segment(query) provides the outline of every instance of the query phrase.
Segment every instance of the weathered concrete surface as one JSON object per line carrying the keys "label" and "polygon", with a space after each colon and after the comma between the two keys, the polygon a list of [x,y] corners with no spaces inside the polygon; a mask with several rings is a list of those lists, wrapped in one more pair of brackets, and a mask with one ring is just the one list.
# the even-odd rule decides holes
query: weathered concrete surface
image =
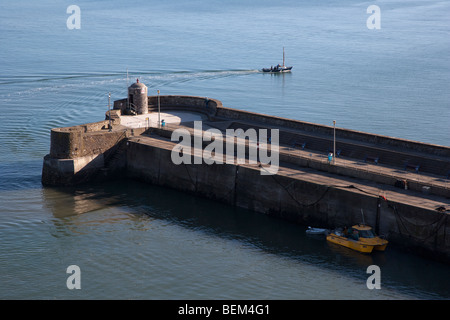
{"label": "weathered concrete surface", "polygon": [[44,159],[42,178],[46,185],[67,185],[67,186],[89,181],[90,176],[98,172],[98,170],[104,167],[104,154],[100,153],[101,154],[89,155],[72,159],[59,159],[51,158],[48,154]]}

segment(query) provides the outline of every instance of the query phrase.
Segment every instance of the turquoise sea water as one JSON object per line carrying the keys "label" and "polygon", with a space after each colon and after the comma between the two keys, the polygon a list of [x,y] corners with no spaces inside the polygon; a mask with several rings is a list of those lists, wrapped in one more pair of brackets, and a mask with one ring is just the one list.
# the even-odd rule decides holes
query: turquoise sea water
{"label": "turquoise sea water", "polygon": [[[42,188],[40,181],[42,158],[48,153],[51,128],[104,120],[110,91],[113,99],[125,98],[127,85],[138,78],[149,87],[149,93],[198,95],[220,99],[224,106],[329,125],[335,120],[340,127],[442,145],[450,146],[450,64],[447,59],[450,46],[449,3],[444,1],[275,1],[204,1],[130,2],[116,1],[19,1],[0,5],[0,299],[361,299],[449,299],[450,293],[447,266],[410,255],[392,247],[383,254],[368,257],[330,247],[323,239],[306,237],[303,227],[162,188],[129,182],[96,185],[70,189]],[[366,267],[372,264],[380,265],[382,272],[382,290],[368,290]],[[279,75],[261,74],[258,69],[281,63],[283,46],[286,52],[286,64],[294,66],[292,74]],[[68,290],[66,268],[74,264],[81,268],[82,290]],[[381,30],[369,30],[366,25],[368,5],[377,4],[381,11]],[[81,29],[67,29],[68,8],[72,3],[80,7]]]}

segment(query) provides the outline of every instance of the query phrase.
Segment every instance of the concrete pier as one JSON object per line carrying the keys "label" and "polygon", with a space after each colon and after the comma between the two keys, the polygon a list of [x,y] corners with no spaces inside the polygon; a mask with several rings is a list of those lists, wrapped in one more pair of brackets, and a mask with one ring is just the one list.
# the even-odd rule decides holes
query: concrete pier
{"label": "concrete pier", "polygon": [[[109,112],[105,121],[81,126],[52,130],[50,154],[44,158],[42,181],[44,185],[67,185],[118,177],[141,180],[154,184],[169,187],[306,225],[331,228],[361,222],[361,209],[367,223],[373,226],[379,234],[385,235],[391,244],[450,263],[450,225],[448,219],[450,211],[450,148],[344,129],[336,127],[336,163],[328,163],[327,154],[333,151],[333,127],[226,108],[218,100],[191,96],[148,97],[148,114],[126,119],[124,114],[126,109],[125,99],[116,101],[111,114],[112,130],[108,131]],[[279,167],[276,175],[261,175],[262,163],[238,163],[236,157],[232,163],[210,164],[198,160],[208,143],[203,141],[201,147],[189,150],[190,164],[175,164],[171,157],[179,141],[171,141],[173,131],[184,128],[195,139],[194,121],[202,120],[203,130],[214,128],[225,136],[227,129],[279,129]],[[163,126],[145,119],[157,115],[157,97],[161,111],[174,117]],[[248,155],[250,148],[248,139],[235,139],[234,145],[243,144]]]}

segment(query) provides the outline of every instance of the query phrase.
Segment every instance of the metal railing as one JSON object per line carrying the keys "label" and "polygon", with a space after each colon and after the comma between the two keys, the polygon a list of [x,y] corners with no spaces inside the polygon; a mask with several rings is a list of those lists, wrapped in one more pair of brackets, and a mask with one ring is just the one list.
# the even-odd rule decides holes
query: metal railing
{"label": "metal railing", "polygon": [[128,102],[127,109],[127,110],[131,110],[132,112],[137,113],[137,106],[130,102]]}

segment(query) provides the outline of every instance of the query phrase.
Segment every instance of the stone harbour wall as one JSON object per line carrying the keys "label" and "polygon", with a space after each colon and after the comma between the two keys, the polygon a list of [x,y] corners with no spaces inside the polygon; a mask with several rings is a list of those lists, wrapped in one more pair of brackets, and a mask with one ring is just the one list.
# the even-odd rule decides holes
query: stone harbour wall
{"label": "stone harbour wall", "polygon": [[[360,220],[360,213],[362,208],[367,223],[376,226],[380,234],[384,234],[394,243],[450,262],[450,229],[447,212],[441,212],[416,205],[390,200],[381,201],[379,196],[369,194],[350,188],[331,186],[327,181],[326,174],[364,179],[392,186],[394,177],[366,173],[349,167],[330,167],[323,163],[300,157],[294,158],[287,154],[281,154],[280,161],[305,168],[313,169],[324,174],[323,183],[314,182],[301,175],[290,176],[285,174],[261,175],[259,169],[246,165],[224,164],[174,164],[171,157],[173,143],[166,143],[170,136],[169,124],[166,129],[153,128],[150,137],[155,133],[162,141],[150,143],[141,135],[146,128],[134,129],[120,127],[118,116],[126,109],[126,99],[114,101],[114,130],[110,131],[108,120],[65,128],[51,129],[50,153],[43,158],[42,183],[49,186],[74,185],[112,177],[116,178],[121,173],[129,178],[142,180],[156,185],[169,187],[244,208],[303,224],[331,227],[348,224]],[[256,128],[280,128],[280,142],[289,143],[294,139],[306,139],[309,133],[317,135],[308,146],[322,152],[330,143],[334,128],[327,126],[238,110],[223,107],[220,101],[203,97],[179,96],[159,96],[161,110],[183,110],[205,113],[210,121],[222,121],[226,124],[239,126],[244,122]],[[441,180],[450,168],[450,148],[344,129],[336,127],[336,133],[342,146],[353,152],[352,157],[363,156],[365,152],[378,150],[383,157],[400,163],[407,157],[422,164],[422,168],[432,171],[438,167]],[[150,112],[157,110],[158,96],[149,96],[148,100]],[[448,198],[448,189],[432,190],[435,195]],[[424,187],[418,181],[415,189],[420,190]]]}
{"label": "stone harbour wall", "polygon": [[375,227],[378,233],[386,236],[392,244],[446,261],[450,261],[450,226],[447,213],[418,207],[411,204],[388,200],[382,200],[379,196],[368,194],[352,188],[339,187],[327,185],[325,179],[323,184],[287,175],[261,175],[260,170],[246,165],[224,164],[174,164],[171,159],[171,148],[142,143],[134,138],[128,141],[127,158],[127,177],[156,185],[168,187],[193,194],[305,225],[312,225],[332,228],[351,224],[357,221],[362,222],[361,209],[364,213],[365,222]]}

